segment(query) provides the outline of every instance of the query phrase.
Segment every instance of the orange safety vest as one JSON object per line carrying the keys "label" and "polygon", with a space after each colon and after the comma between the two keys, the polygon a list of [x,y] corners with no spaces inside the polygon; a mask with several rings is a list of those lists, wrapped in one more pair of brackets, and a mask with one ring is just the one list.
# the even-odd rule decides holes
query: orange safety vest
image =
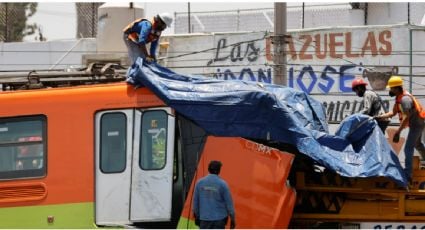
{"label": "orange safety vest", "polygon": [[416,99],[413,95],[409,94],[407,91],[403,91],[403,94],[397,96],[396,99],[395,106],[394,104],[397,113],[399,117],[400,123],[403,119],[403,113],[401,103],[402,97],[407,95],[408,96],[412,99],[414,106],[419,116],[423,119],[425,119],[425,111],[421,105]]}
{"label": "orange safety vest", "polygon": [[148,36],[146,43],[149,43],[158,40],[161,35],[161,32],[159,31],[158,30],[156,34],[154,28],[154,22],[144,18],[139,18],[134,21],[126,26],[123,30],[124,33],[127,34],[128,39],[132,40],[133,42],[138,43],[139,37],[139,33],[135,31],[132,31],[133,26],[138,23],[142,21],[147,21],[151,23],[152,27],[152,28]]}

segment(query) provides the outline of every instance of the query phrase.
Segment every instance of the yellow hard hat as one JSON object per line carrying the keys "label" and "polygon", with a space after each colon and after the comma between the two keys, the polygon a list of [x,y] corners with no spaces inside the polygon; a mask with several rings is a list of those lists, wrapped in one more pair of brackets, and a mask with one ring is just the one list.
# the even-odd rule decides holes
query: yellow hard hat
{"label": "yellow hard hat", "polygon": [[403,81],[401,77],[399,76],[391,76],[391,77],[388,81],[386,88],[389,88],[399,86],[403,86]]}

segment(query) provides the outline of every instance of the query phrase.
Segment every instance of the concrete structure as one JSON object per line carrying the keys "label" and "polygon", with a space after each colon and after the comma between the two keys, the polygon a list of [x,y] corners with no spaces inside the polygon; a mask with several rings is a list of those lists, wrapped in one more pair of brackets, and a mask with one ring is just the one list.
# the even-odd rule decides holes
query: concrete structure
{"label": "concrete structure", "polygon": [[144,8],[139,4],[130,3],[122,2],[124,3],[116,2],[108,2],[99,7],[98,12],[97,52],[96,54],[88,54],[83,56],[83,64],[87,65],[92,62],[118,62],[123,65],[129,64],[128,58],[127,49],[123,41],[123,28],[136,19],[144,17]]}
{"label": "concrete structure", "polygon": [[98,14],[98,25],[97,48],[98,52],[119,52],[126,51],[125,45],[122,41],[122,32],[123,28],[136,19],[144,17],[144,10],[141,6],[130,3],[108,2],[99,7]]}
{"label": "concrete structure", "polygon": [[0,71],[16,71],[25,70],[23,71],[38,70],[69,69],[82,67],[83,54],[96,54],[96,38],[83,38],[85,39],[60,40],[45,42],[26,42],[0,43]]}

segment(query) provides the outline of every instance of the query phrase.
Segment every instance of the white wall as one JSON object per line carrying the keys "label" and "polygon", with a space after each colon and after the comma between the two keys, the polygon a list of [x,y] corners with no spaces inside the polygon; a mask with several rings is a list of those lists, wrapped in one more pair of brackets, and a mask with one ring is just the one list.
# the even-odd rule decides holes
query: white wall
{"label": "white wall", "polygon": [[144,9],[140,7],[135,6],[132,8],[130,8],[128,3],[108,2],[99,7],[98,12],[97,50],[100,52],[112,52],[110,53],[119,52],[126,52],[127,50],[125,45],[123,41],[123,29],[129,24],[135,20],[139,18],[144,18]]}
{"label": "white wall", "polygon": [[[321,24],[322,21],[326,21],[328,26],[337,25],[343,26],[356,25],[364,25],[365,19],[365,10],[361,9],[349,9],[343,10],[336,8],[331,8],[321,7],[327,10],[305,10],[306,17],[305,22],[306,28],[312,28],[317,27],[317,24]],[[369,2],[367,12],[367,25],[386,25],[406,23],[408,22],[408,6],[407,2]],[[425,2],[410,2],[410,23],[418,25],[425,13]],[[314,21],[310,19],[314,17]]]}
{"label": "white wall", "polygon": [[[381,2],[379,3],[368,3],[368,13],[367,17],[368,25],[386,25],[393,24],[408,23],[408,6],[407,2],[393,2],[387,3]],[[421,20],[425,13],[425,2],[410,2],[410,23],[418,25],[420,24]]]}
{"label": "white wall", "polygon": [[82,59],[82,54],[96,53],[96,39],[90,38],[77,40],[59,40],[47,42],[24,42],[4,43],[0,43],[0,71],[36,70],[59,69],[64,69],[72,67],[81,67]]}
{"label": "white wall", "polygon": [[400,23],[407,23],[408,18],[407,15],[407,2],[392,2],[390,3],[374,3],[376,4],[370,3],[368,5],[368,25],[382,25]]}

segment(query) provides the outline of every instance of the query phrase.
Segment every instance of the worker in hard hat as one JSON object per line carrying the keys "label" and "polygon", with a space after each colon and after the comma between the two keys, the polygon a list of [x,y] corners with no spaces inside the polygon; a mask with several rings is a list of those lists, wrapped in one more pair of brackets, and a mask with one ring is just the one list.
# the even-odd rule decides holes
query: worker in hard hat
{"label": "worker in hard hat", "polygon": [[[128,49],[129,57],[133,64],[139,56],[148,62],[156,61],[156,50],[162,31],[171,26],[173,19],[169,13],[162,13],[153,17],[153,19],[151,20],[141,18],[134,21],[124,28],[124,41]],[[150,43],[150,49],[149,53],[146,45]]]}
{"label": "worker in hard hat", "polygon": [[387,118],[391,118],[397,114],[399,115],[400,125],[393,138],[393,142],[397,143],[399,141],[400,133],[404,128],[409,127],[409,131],[407,137],[404,149],[405,157],[405,173],[408,179],[411,180],[412,172],[412,164],[414,149],[416,148],[424,160],[425,158],[425,144],[421,141],[425,125],[425,111],[417,99],[412,95],[403,89],[403,81],[401,77],[397,76],[392,76],[388,82],[387,88],[389,88],[389,95],[396,98],[393,110],[377,117],[378,119]]}
{"label": "worker in hard hat", "polygon": [[[358,97],[363,97],[363,109],[359,111],[359,113],[367,115],[374,117],[385,114],[385,110],[384,105],[379,95],[375,92],[371,90],[366,89],[367,83],[361,78],[357,78],[352,81],[352,89]],[[385,119],[381,119],[377,120],[378,125],[384,134],[387,127],[389,123],[389,118]]]}

